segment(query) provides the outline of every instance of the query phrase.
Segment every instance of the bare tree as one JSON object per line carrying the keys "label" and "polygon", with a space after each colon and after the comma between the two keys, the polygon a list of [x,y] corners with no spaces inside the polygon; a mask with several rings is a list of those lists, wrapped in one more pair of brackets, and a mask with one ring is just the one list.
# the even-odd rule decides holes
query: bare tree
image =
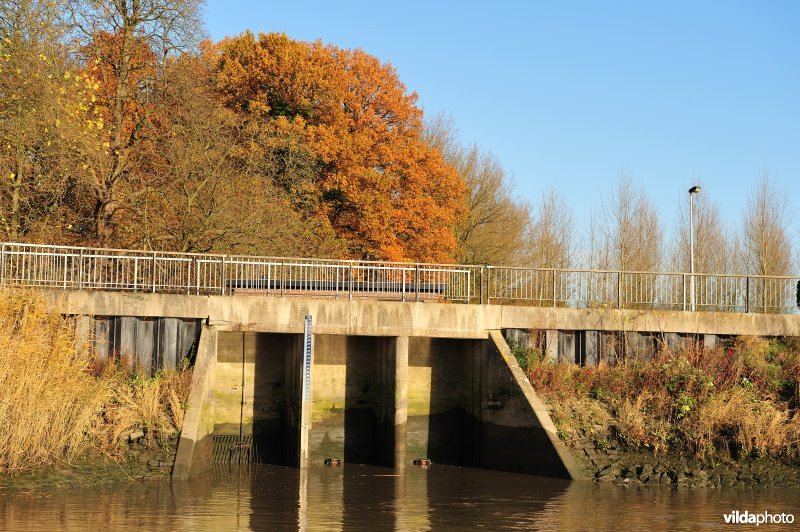
{"label": "bare tree", "polygon": [[[657,213],[651,202],[642,190],[636,188],[629,177],[621,174],[616,189],[603,202],[603,219],[600,225],[601,244],[598,248],[598,256],[596,260],[601,269],[628,272],[657,272],[661,269],[663,262],[662,252],[663,234]],[[629,307],[647,307],[653,304],[658,293],[657,276],[649,273],[622,274],[611,286],[611,278],[607,277],[597,284],[596,292],[594,299],[600,303],[621,298],[619,303]]]}
{"label": "bare tree", "polygon": [[[754,194],[750,198],[744,216],[742,240],[742,260],[749,274],[760,276],[786,276],[790,274],[792,258],[792,245],[789,235],[789,220],[787,196],[772,183],[766,174],[761,179]],[[753,302],[756,307],[765,312],[773,311],[790,304],[786,299],[791,297],[783,281],[764,279],[755,280]]]}
{"label": "bare tree", "polygon": [[556,190],[553,189],[543,194],[535,212],[532,224],[527,234],[528,250],[526,263],[537,268],[559,268],[564,269],[573,266],[574,248],[574,230],[571,211],[565,201]]}
{"label": "bare tree", "polygon": [[602,233],[604,238],[604,268],[628,271],[656,272],[661,268],[663,261],[662,253],[663,235],[658,215],[650,200],[642,190],[635,187],[631,179],[623,173],[619,179],[616,190],[604,201],[603,207],[604,217]]}
{"label": "bare tree", "polygon": [[789,221],[787,196],[774,185],[765,174],[760,181],[756,191],[750,197],[744,217],[743,234],[743,250],[745,262],[749,273],[756,275],[788,275],[790,270],[792,251],[791,241],[788,234]]}
{"label": "bare tree", "polygon": [[526,251],[522,264],[540,270],[528,273],[529,277],[524,282],[537,300],[546,305],[563,304],[571,296],[561,289],[569,284],[565,282],[570,273],[561,271],[572,266],[573,252],[573,235],[572,212],[555,189],[554,189],[542,195],[535,212],[533,220],[526,233]]}
{"label": "bare tree", "polygon": [[466,217],[456,230],[462,263],[522,265],[526,257],[526,235],[531,222],[529,205],[515,198],[510,177],[494,155],[483,151],[476,145],[466,149],[458,140],[457,130],[451,121],[439,114],[426,124],[425,137],[428,144],[440,150],[446,162],[454,167],[465,182],[468,192]]}

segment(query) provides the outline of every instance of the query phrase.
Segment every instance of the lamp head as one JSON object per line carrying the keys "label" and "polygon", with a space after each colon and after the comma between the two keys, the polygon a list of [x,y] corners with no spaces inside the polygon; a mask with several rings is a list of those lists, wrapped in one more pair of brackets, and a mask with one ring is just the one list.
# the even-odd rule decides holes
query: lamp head
{"label": "lamp head", "polygon": [[699,186],[694,186],[690,188],[688,192],[691,194],[698,193],[701,191],[701,187]]}

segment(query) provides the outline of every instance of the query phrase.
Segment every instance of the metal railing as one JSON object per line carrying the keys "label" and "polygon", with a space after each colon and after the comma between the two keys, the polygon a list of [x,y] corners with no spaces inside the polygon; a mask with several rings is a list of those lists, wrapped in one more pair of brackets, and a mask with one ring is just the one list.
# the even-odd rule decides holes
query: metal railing
{"label": "metal railing", "polygon": [[472,268],[453,265],[394,263],[366,261],[262,257],[125,250],[10,243],[1,243],[0,248],[0,285],[86,290],[100,290],[213,295],[244,294],[278,297],[297,295],[354,299],[363,298],[407,301],[438,300],[468,303],[472,299]]}
{"label": "metal railing", "polygon": [[692,310],[692,301],[697,311],[797,313],[800,294],[800,277],[780,277],[716,274],[694,274],[694,299],[691,295],[691,274],[531,268],[268,257],[160,252],[11,243],[0,243],[0,285],[86,290],[99,290],[208,295],[258,295],[266,297],[287,297],[291,296],[412,301],[444,301],[487,304],[519,304],[551,307]]}
{"label": "metal railing", "polygon": [[800,305],[800,277],[717,274],[694,274],[694,301],[691,292],[691,274],[672,272],[632,272],[592,270],[539,269],[503,267],[486,267],[486,288],[488,301],[495,303],[518,303],[541,306],[580,308],[612,308],[678,310],[692,310],[692,301],[696,311],[782,313],[797,313]]}

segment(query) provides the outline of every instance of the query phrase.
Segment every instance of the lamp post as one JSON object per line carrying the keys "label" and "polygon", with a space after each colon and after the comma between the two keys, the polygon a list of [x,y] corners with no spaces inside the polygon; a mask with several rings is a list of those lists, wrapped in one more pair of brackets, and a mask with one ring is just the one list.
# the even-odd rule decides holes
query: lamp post
{"label": "lamp post", "polygon": [[693,198],[694,194],[699,193],[702,189],[698,186],[694,186],[689,189],[690,203],[690,307],[691,311],[696,311],[695,290],[695,268],[694,245],[694,235],[693,204]]}

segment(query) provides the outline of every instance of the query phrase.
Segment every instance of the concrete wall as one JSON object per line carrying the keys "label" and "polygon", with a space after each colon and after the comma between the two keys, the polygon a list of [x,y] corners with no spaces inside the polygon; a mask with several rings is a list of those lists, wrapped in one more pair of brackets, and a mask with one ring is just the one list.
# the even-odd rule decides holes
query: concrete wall
{"label": "concrete wall", "polygon": [[560,440],[546,408],[533,389],[499,331],[490,331],[490,339],[486,344],[485,353],[478,368],[481,376],[478,467],[564,478],[578,479],[582,476],[573,458],[566,447]]}
{"label": "concrete wall", "polygon": [[[481,340],[411,338],[409,342],[407,455],[409,460],[416,458],[430,458],[433,462],[577,479],[579,473],[572,463],[564,465],[563,458],[571,459],[566,448],[556,451],[555,444],[563,446],[556,435],[548,414],[530,386],[499,332],[491,331],[491,341]],[[503,342],[501,348],[497,344],[497,337]]]}
{"label": "concrete wall", "polygon": [[[648,357],[662,340],[677,345],[705,334],[711,344],[721,335],[800,336],[800,315],[731,314],[600,309],[577,309],[423,303],[279,299],[239,296],[199,296],[62,291],[45,291],[47,298],[67,315],[119,316],[105,324],[98,320],[93,330],[112,339],[98,347],[98,355],[109,357],[120,346],[146,357],[150,344],[157,354],[156,335],[168,344],[185,345],[187,335],[167,336],[146,317],[202,319],[219,329],[218,353],[214,360],[213,397],[202,404],[213,404],[214,431],[220,434],[242,432],[263,436],[262,459],[293,465],[299,421],[300,340],[306,314],[314,317],[315,360],[313,373],[310,448],[312,462],[335,456],[346,461],[401,466],[415,457],[441,462],[575,478],[567,456],[562,454],[553,426],[498,330],[544,330],[544,348],[548,357],[586,364],[625,357]],[[76,330],[86,331],[86,323],[76,320]]]}
{"label": "concrete wall", "polygon": [[211,469],[215,410],[214,395],[216,372],[216,349],[218,337],[216,327],[203,327],[201,333],[187,410],[184,416],[183,424],[173,469],[173,479],[188,479]]}
{"label": "concrete wall", "polygon": [[[392,466],[404,443],[404,405],[398,391],[404,384],[402,363],[397,370],[397,344],[408,346],[396,338],[333,335],[314,335],[314,362],[312,377],[311,425],[309,447],[311,463],[320,464],[327,458],[339,458],[348,462]],[[213,396],[214,412],[214,434],[253,436],[259,462],[298,466],[302,335],[240,331],[222,331],[218,335]]]}
{"label": "concrete wall", "polygon": [[409,459],[428,458],[435,463],[445,463],[457,465],[469,465],[475,462],[475,456],[473,412],[478,408],[479,397],[474,389],[474,365],[482,352],[484,342],[472,340],[411,337],[409,341],[408,356],[408,373],[407,454]]}

